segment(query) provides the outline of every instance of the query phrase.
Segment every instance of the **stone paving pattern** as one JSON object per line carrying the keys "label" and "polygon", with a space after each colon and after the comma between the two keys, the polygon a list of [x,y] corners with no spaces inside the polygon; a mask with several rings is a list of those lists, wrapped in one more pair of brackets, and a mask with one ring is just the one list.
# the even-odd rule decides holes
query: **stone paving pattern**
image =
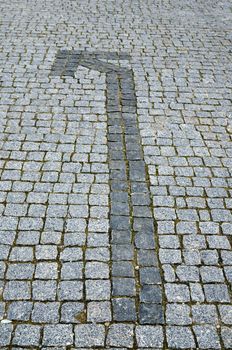
{"label": "stone paving pattern", "polygon": [[232,115],[231,90],[232,86],[231,41],[232,6],[229,1],[202,0],[189,2],[183,1],[120,0],[114,1],[28,0],[3,0],[0,4],[2,21],[0,31],[1,42],[0,161],[0,349],[66,350],[83,349],[232,349],[232,225],[231,156]]}

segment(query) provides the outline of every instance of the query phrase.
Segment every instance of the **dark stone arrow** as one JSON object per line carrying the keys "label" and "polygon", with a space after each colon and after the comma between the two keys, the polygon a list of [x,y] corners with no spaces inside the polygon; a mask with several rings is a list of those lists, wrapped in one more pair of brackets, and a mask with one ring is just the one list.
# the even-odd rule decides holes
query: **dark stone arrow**
{"label": "dark stone arrow", "polygon": [[133,74],[132,70],[105,62],[109,60],[127,60],[131,57],[126,54],[120,54],[113,52],[98,52],[90,53],[86,52],[62,50],[58,52],[50,74],[57,76],[68,76],[75,77],[78,65],[106,74],[106,108],[107,116],[110,181],[110,225],[111,263],[113,321],[128,322],[138,322],[142,324],[163,324],[162,296],[160,271],[157,257],[155,240],[154,221],[152,214],[148,179],[146,175],[146,166],[144,161],[137,119],[137,107]]}

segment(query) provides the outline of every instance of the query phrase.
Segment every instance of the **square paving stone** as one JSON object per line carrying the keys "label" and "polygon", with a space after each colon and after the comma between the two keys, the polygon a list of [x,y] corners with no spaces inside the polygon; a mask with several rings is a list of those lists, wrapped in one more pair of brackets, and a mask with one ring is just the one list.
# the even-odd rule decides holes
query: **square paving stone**
{"label": "square paving stone", "polygon": [[112,192],[110,195],[110,197],[112,202],[114,201],[123,203],[127,203],[129,200],[129,198],[127,192],[122,192],[123,191],[119,192]]}
{"label": "square paving stone", "polygon": [[33,298],[34,300],[45,301],[52,301],[56,299],[56,295],[57,287],[56,281],[47,281],[37,280],[32,283],[32,292]]}
{"label": "square paving stone", "polygon": [[8,306],[8,310],[7,315],[8,319],[12,320],[27,321],[31,318],[30,317],[32,310],[32,306],[33,306],[32,302],[28,301],[19,301],[17,302],[13,302]]}
{"label": "square paving stone", "polygon": [[57,279],[58,273],[58,264],[54,262],[50,263],[51,262],[39,262],[38,264],[37,262],[35,273],[35,278],[38,279],[46,280]]}
{"label": "square paving stone", "polygon": [[59,321],[59,310],[60,304],[56,302],[52,302],[42,303],[38,302],[34,304],[34,307],[32,313],[32,321],[36,323],[58,323]]}
{"label": "square paving stone", "polygon": [[215,250],[204,250],[206,251],[201,251],[201,258],[204,265],[218,265],[219,256],[217,251]]}
{"label": "square paving stone", "polygon": [[190,283],[190,287],[191,299],[194,301],[200,302],[204,302],[205,301],[205,297],[203,291],[202,285],[199,283]]}
{"label": "square paving stone", "polygon": [[225,349],[231,349],[232,347],[232,328],[226,327],[222,327],[221,333],[224,346],[225,346]]}
{"label": "square paving stone", "polygon": [[166,308],[166,320],[167,324],[172,325],[189,325],[192,323],[190,315],[190,307],[187,305],[172,304],[168,304]]}
{"label": "square paving stone", "polygon": [[40,245],[36,246],[36,253],[35,251],[36,259],[39,260],[56,260],[57,256],[57,247],[53,245]]}
{"label": "square paving stone", "polygon": [[218,319],[217,312],[215,305],[193,305],[192,308],[192,314],[193,322],[199,324],[217,324]]}
{"label": "square paving stone", "polygon": [[132,200],[132,204],[137,206],[138,205],[150,205],[150,203],[151,201],[148,193],[132,193],[132,197],[131,195]]}
{"label": "square paving stone", "polygon": [[169,302],[186,302],[190,301],[190,295],[188,286],[183,284],[177,284],[171,283],[173,284],[167,283],[165,286],[165,290],[167,298]]}
{"label": "square paving stone", "polygon": [[77,301],[82,299],[83,295],[83,283],[79,281],[62,281],[61,283],[60,281],[58,288],[58,292],[59,300],[66,301]]}
{"label": "square paving stone", "polygon": [[130,177],[131,181],[135,181],[142,182],[146,180],[145,167],[145,165],[144,161],[130,161],[129,164]]}
{"label": "square paving stone", "polygon": [[43,340],[43,345],[48,346],[65,346],[72,345],[73,343],[73,330],[71,325],[55,324],[57,325],[45,325],[44,329]]}
{"label": "square paving stone", "polygon": [[10,345],[11,337],[13,329],[13,325],[9,324],[0,324],[0,346],[8,346]]}
{"label": "square paving stone", "polygon": [[71,280],[82,279],[83,275],[82,276],[83,264],[82,262],[66,262],[68,263],[63,263],[61,270],[61,279],[64,280]]}
{"label": "square paving stone", "polygon": [[108,300],[110,299],[111,289],[111,285],[109,280],[86,280],[86,299],[89,300],[97,301],[97,300],[101,301],[102,300]]}
{"label": "square paving stone", "polygon": [[77,261],[82,260],[83,253],[81,248],[73,247],[68,247],[63,250],[60,255],[60,259],[63,261]]}
{"label": "square paving stone", "polygon": [[109,235],[105,233],[101,233],[97,232],[99,233],[91,233],[91,235],[88,235],[87,240],[87,245],[90,247],[108,247],[109,245]]}
{"label": "square paving stone", "polygon": [[104,302],[92,302],[88,303],[87,310],[87,321],[90,322],[96,323],[103,322],[107,322],[111,321],[112,318],[111,313],[111,306],[110,302],[106,301],[102,301]]}
{"label": "square paving stone", "polygon": [[41,243],[44,244],[60,244],[61,240],[61,236],[62,236],[60,232],[42,232],[41,239]]}
{"label": "square paving stone", "polygon": [[83,347],[88,347],[86,348],[93,347],[104,347],[105,337],[105,328],[103,325],[89,324],[82,324],[84,325],[79,325],[75,326],[75,344],[78,348]]}
{"label": "square paving stone", "polygon": [[221,255],[222,259],[224,265],[232,265],[232,251],[223,251],[225,250],[221,251]]}
{"label": "square paving stone", "polygon": [[178,265],[176,269],[176,274],[180,281],[185,282],[198,282],[200,278],[199,275],[199,271],[198,267],[194,266],[186,266]]}
{"label": "square paving stone", "polygon": [[5,300],[18,300],[23,299],[21,300],[26,300],[31,298],[31,291],[30,284],[29,282],[19,281],[9,281],[11,282],[7,282],[4,291],[3,296]]}
{"label": "square paving stone", "polygon": [[116,202],[112,202],[111,207],[111,214],[114,215],[129,215],[129,207],[128,203]]}
{"label": "square paving stone", "polygon": [[14,241],[16,234],[16,232],[15,231],[11,231],[7,230],[7,232],[3,231],[0,231],[0,244],[7,245],[12,245]]}
{"label": "square paving stone", "polygon": [[164,341],[163,331],[161,326],[137,326],[135,331],[136,335],[136,339],[137,341],[138,347],[145,348],[162,348],[163,346],[163,339]]}
{"label": "square paving stone", "polygon": [[159,252],[159,257],[162,264],[180,264],[182,261],[181,254],[181,250],[179,249],[160,249]]}
{"label": "square paving stone", "polygon": [[[111,190],[114,191],[127,191],[128,187],[127,182],[125,181],[121,181],[113,180],[115,181],[111,181]],[[121,159],[121,153],[120,151],[119,156]]]}
{"label": "square paving stone", "polygon": [[228,325],[232,325],[232,305],[219,305],[219,310],[222,322]]}
{"label": "square paving stone", "polygon": [[200,268],[200,272],[203,283],[218,282],[224,282],[225,279],[224,278],[222,269],[218,267],[210,266],[203,266],[201,267]]}
{"label": "square paving stone", "polygon": [[111,347],[120,347],[133,348],[134,325],[121,324],[117,323],[119,324],[112,324],[109,328],[108,334],[107,337],[107,345]]}
{"label": "square paving stone", "polygon": [[109,277],[109,265],[105,263],[101,262],[96,262],[92,261],[94,262],[87,262],[85,268],[85,277],[91,279],[108,279]]}
{"label": "square paving stone", "polygon": [[198,345],[201,349],[221,349],[221,347],[219,337],[217,333],[216,327],[205,325],[203,326],[194,326],[193,329],[197,339]]}
{"label": "square paving stone", "polygon": [[80,323],[82,318],[82,317],[86,318],[86,312],[84,309],[84,304],[79,302],[66,302],[62,304],[61,311],[61,322],[68,323]]}
{"label": "square paving stone", "polygon": [[36,346],[40,345],[40,339],[41,327],[34,325],[29,325],[19,324],[21,325],[17,325],[13,339],[13,343],[14,345],[27,346]]}
{"label": "square paving stone", "polygon": [[27,247],[15,246],[17,247],[13,247],[11,251],[10,258],[11,261],[17,261],[23,262],[32,261],[33,259],[33,248],[31,247]]}
{"label": "square paving stone", "polygon": [[227,286],[223,284],[206,284],[205,283],[204,288],[206,299],[209,302],[217,302],[221,303],[226,302],[230,302],[230,297],[229,295]]}
{"label": "square paving stone", "polygon": [[167,338],[169,348],[180,349],[195,348],[195,343],[193,335],[190,328],[184,327],[174,326],[170,326],[172,327],[167,327]]}
{"label": "square paving stone", "polygon": [[64,245],[67,246],[78,246],[80,247],[84,245],[85,244],[86,236],[85,232],[72,232],[68,233],[67,231],[64,236]]}
{"label": "square paving stone", "polygon": [[16,280],[14,279],[21,280],[27,280],[32,279],[35,267],[33,264],[26,264],[28,263],[23,264],[17,263],[19,264],[10,264],[7,271],[6,278],[10,280]]}
{"label": "square paving stone", "polygon": [[103,247],[99,247],[97,248],[90,248],[86,250],[86,260],[93,261],[97,261],[108,262],[110,258],[110,252],[108,248]]}

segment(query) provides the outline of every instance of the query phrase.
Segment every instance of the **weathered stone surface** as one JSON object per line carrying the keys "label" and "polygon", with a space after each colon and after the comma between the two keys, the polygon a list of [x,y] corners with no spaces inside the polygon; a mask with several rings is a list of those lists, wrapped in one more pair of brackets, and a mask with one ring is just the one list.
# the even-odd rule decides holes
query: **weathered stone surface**
{"label": "weathered stone surface", "polygon": [[231,162],[231,6],[227,0],[220,3],[216,1],[178,2],[121,1],[111,2],[95,0],[81,1],[56,0],[49,2],[43,0],[32,2],[15,0],[0,2],[1,28],[0,169],[0,348],[13,350],[31,347],[54,350],[103,348],[120,349],[196,348],[209,349],[231,349],[231,293],[232,274],[231,237],[232,233]]}

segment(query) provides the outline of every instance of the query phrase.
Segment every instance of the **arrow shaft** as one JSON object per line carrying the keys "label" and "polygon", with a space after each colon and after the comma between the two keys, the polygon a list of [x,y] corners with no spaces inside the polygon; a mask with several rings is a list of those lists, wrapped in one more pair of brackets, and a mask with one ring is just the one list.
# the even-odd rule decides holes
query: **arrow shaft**
{"label": "arrow shaft", "polygon": [[[78,65],[101,72],[106,74],[106,101],[107,123],[108,153],[110,177],[110,236],[111,258],[110,257],[112,292],[111,299],[113,306],[113,321],[122,322],[134,321],[143,324],[152,324],[163,323],[162,296],[160,269],[157,258],[154,221],[151,204],[149,185],[140,137],[137,118],[137,107],[133,74],[132,70],[123,68],[113,64],[102,61],[100,59],[119,59],[120,55],[113,53],[99,53],[93,54],[74,51],[60,51],[52,68],[52,75],[70,76],[74,77]],[[127,56],[122,55],[124,60]]]}

